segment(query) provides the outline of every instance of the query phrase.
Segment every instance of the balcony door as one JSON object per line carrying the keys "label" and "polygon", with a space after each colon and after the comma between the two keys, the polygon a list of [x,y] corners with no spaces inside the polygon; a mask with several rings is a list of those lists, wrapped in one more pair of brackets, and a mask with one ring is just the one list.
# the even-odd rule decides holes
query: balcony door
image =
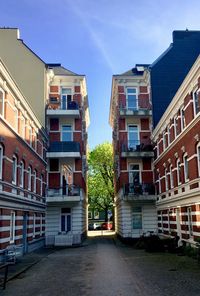
{"label": "balcony door", "polygon": [[62,181],[61,179],[62,185],[62,193],[65,197],[65,195],[70,195],[71,189],[72,191],[73,177],[73,172],[71,166],[67,165],[63,165],[62,168]]}
{"label": "balcony door", "polygon": [[138,145],[140,144],[139,137],[139,130],[137,125],[128,125],[128,149],[131,150],[136,150]]}
{"label": "balcony door", "polygon": [[64,142],[68,141],[72,141],[72,126],[70,125],[62,125],[62,141]]}
{"label": "balcony door", "polygon": [[137,90],[136,88],[127,88],[127,105],[128,109],[135,110],[139,109],[138,108]]}
{"label": "balcony door", "polygon": [[135,185],[137,185],[141,183],[141,177],[140,168],[139,164],[130,164],[129,167],[129,183]]}
{"label": "balcony door", "polygon": [[68,104],[72,101],[72,97],[71,90],[70,88],[62,88],[61,101],[61,109],[66,110],[68,106]]}

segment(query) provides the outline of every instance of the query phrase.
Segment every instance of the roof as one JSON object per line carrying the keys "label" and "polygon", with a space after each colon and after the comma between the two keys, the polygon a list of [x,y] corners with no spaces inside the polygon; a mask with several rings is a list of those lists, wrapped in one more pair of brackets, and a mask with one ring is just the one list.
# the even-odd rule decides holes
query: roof
{"label": "roof", "polygon": [[129,70],[121,74],[113,75],[114,76],[139,76],[143,75],[145,68],[146,70],[149,66],[149,64],[136,64],[134,68],[132,68]]}
{"label": "roof", "polygon": [[200,53],[200,31],[190,31],[187,30],[183,31],[173,31],[173,42],[165,52],[150,66],[151,72],[151,88],[152,96],[153,118],[153,123],[155,127],[164,113],[186,76],[192,66]]}
{"label": "roof", "polygon": [[48,68],[53,69],[55,75],[63,75],[67,76],[65,75],[72,76],[83,76],[78,74],[77,74],[63,67],[61,64],[57,63],[49,63],[47,64]]}

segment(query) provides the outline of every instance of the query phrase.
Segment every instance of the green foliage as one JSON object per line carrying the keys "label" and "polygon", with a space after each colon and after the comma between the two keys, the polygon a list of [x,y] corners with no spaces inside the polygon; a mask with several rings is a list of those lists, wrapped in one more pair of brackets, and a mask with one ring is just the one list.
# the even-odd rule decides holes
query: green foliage
{"label": "green foliage", "polygon": [[89,163],[88,187],[89,203],[91,207],[102,211],[102,210],[106,211],[112,208],[112,205],[114,197],[113,169],[113,152],[112,145],[106,142],[95,147],[89,154],[88,165]]}

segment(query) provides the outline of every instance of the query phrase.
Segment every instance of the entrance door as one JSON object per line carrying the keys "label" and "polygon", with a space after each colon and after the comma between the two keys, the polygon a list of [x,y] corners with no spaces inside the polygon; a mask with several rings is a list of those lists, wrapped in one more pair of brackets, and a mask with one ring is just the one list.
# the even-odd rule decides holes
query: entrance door
{"label": "entrance door", "polygon": [[61,232],[66,232],[71,231],[71,209],[69,208],[62,208],[61,211]]}
{"label": "entrance door", "polygon": [[27,236],[27,227],[28,213],[24,213],[23,218],[23,254],[26,254],[28,251]]}

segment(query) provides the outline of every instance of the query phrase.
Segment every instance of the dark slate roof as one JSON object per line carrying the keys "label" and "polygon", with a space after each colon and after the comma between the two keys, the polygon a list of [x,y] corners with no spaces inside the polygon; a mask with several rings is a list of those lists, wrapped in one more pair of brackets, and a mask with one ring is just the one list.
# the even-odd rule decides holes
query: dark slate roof
{"label": "dark slate roof", "polygon": [[115,75],[113,76],[139,76],[143,75],[144,71],[138,71],[138,67],[144,67],[145,69],[149,67],[149,64],[136,64],[135,67],[121,74]]}
{"label": "dark slate roof", "polygon": [[157,124],[168,106],[182,83],[187,74],[197,58],[200,53],[200,31],[173,31],[173,42],[165,52],[150,66],[151,72],[151,90],[152,94],[153,114],[153,118],[154,128]]}
{"label": "dark slate roof", "polygon": [[55,75],[75,76],[79,76],[79,74],[77,74],[63,67],[61,64],[57,63],[49,63],[47,64],[48,68],[53,69]]}

